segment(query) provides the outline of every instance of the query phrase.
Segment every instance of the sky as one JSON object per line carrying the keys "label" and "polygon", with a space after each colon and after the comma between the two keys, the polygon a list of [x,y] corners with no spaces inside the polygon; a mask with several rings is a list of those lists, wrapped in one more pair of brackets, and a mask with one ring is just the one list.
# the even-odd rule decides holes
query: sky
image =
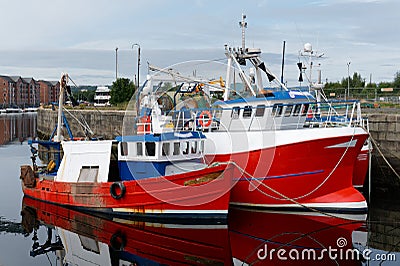
{"label": "sky", "polygon": [[18,75],[37,79],[58,80],[63,72],[68,72],[77,85],[110,85],[116,78],[116,47],[118,47],[118,76],[132,79],[137,72],[137,46],[131,46],[136,43],[141,47],[140,81],[144,80],[147,73],[147,62],[162,67],[167,67],[183,61],[200,60],[214,60],[224,63],[224,44],[236,47],[241,46],[241,31],[239,24],[242,13],[247,15],[246,43],[248,47],[258,47],[263,51],[262,59],[277,76],[281,76],[282,43],[286,41],[285,69],[284,77],[289,86],[297,86],[299,52],[305,43],[311,43],[315,51],[324,55],[319,61],[323,81],[339,81],[349,73],[357,72],[369,82],[393,81],[395,73],[400,70],[400,35],[397,28],[400,23],[400,0],[316,0],[312,1],[298,0],[248,0],[244,1],[228,0],[83,0],[18,0],[12,1],[0,0],[1,8],[2,33],[0,39],[0,75]]}

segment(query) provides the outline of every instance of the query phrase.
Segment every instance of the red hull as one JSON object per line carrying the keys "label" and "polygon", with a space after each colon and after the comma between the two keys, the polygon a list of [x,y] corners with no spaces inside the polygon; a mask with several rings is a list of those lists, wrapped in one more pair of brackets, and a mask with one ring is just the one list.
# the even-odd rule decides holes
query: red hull
{"label": "red hull", "polygon": [[[308,141],[271,148],[233,154],[217,155],[210,155],[205,158],[214,161],[234,161],[249,174],[237,179],[231,195],[231,204],[250,206],[254,207],[289,208],[304,208],[299,203],[321,210],[332,211],[366,212],[367,206],[364,198],[352,185],[352,175],[356,158],[367,136],[367,134],[343,137],[335,137]],[[338,143],[348,143],[356,140],[355,146],[348,148],[342,146],[336,147]],[[239,170],[236,170],[235,177],[239,175]]]}
{"label": "red hull", "polygon": [[[166,224],[154,224],[137,221],[130,221],[126,224],[82,213],[76,211],[27,198],[24,198],[22,211],[23,219],[23,224],[28,225],[24,220],[29,221],[28,217],[24,217],[26,215],[34,212],[37,220],[46,225],[58,227],[81,236],[86,237],[111,246],[110,253],[115,252],[115,255],[123,257],[120,261],[125,261],[130,258],[139,259],[149,262],[149,261],[167,265],[197,265],[206,263],[210,263],[214,265],[230,264],[229,242],[228,231],[226,225],[202,227],[198,227],[195,225],[183,225],[185,226],[174,225],[170,226]],[[71,247],[65,247],[66,252],[72,252]],[[122,265],[119,262],[114,265]],[[27,206],[30,210],[26,210]],[[84,259],[91,259],[87,257]]]}
{"label": "red hull", "polygon": [[[229,226],[229,231],[232,256],[237,261],[237,265],[269,265],[332,265],[358,265],[360,261],[354,260],[346,260],[345,253],[348,249],[352,249],[352,232],[363,225],[364,221],[352,221],[315,214],[308,215],[304,213],[291,214],[283,213],[253,212],[232,208],[234,209],[230,209]],[[331,258],[327,252],[321,255],[322,249],[330,247],[337,250],[331,255],[337,255],[337,258]],[[305,250],[315,251],[315,260],[311,255],[309,260],[308,252],[304,253],[304,257],[300,257]],[[348,244],[338,248],[338,238]],[[280,254],[278,258],[278,250],[282,250]],[[340,258],[340,251],[344,255]],[[272,249],[276,250],[271,254]],[[295,256],[299,254],[298,258]]]}
{"label": "red hull", "polygon": [[365,178],[366,178],[369,165],[369,152],[370,151],[362,149],[357,158],[357,160],[355,164],[352,182],[353,180],[353,186],[362,188],[364,186]]}
{"label": "red hull", "polygon": [[25,195],[43,201],[93,212],[104,212],[112,215],[158,217],[167,218],[226,218],[228,211],[230,195],[230,188],[232,181],[232,168],[222,165],[182,174],[160,178],[155,178],[121,182],[125,187],[125,192],[120,199],[115,199],[110,192],[112,182],[98,183],[84,182],[80,183],[58,182],[44,179],[42,180],[36,179],[36,184],[34,188],[29,188],[23,185],[23,191]]}

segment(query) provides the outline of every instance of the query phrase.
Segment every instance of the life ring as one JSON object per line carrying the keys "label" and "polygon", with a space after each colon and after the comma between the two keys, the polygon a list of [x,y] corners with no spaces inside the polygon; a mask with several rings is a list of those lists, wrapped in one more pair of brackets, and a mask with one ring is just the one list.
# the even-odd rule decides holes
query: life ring
{"label": "life ring", "polygon": [[[212,116],[210,111],[206,110],[205,110],[200,113],[199,120],[198,119],[199,124],[203,127],[209,127],[211,125],[212,121]],[[207,119],[205,123],[204,117],[206,116],[209,117],[205,119]]]}
{"label": "life ring", "polygon": [[117,232],[113,234],[110,240],[110,246],[113,250],[118,251],[123,251],[126,245],[127,239],[125,235],[121,231],[117,231]]}
{"label": "life ring", "polygon": [[111,196],[115,199],[121,199],[124,195],[126,191],[126,189],[125,185],[121,182],[115,182],[111,184],[110,188],[110,192]]}

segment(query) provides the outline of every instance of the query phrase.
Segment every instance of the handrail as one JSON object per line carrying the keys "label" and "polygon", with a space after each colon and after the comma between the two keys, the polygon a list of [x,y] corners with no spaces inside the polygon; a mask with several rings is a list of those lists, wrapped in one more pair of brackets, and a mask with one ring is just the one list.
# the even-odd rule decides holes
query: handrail
{"label": "handrail", "polygon": [[[323,102],[276,103],[268,105],[264,105],[265,111],[264,116],[258,117],[255,114],[258,105],[234,106],[214,106],[210,108],[198,108],[179,110],[172,110],[165,115],[171,117],[175,130],[199,130],[203,131],[220,130],[232,130],[238,125],[236,120],[241,121],[246,131],[257,130],[271,130],[276,127],[283,129],[299,129],[305,127],[324,127],[347,126],[349,127],[361,125],[362,121],[359,101],[353,100],[347,101],[333,101],[335,104]],[[203,128],[199,122],[199,114],[205,110],[210,111],[212,115],[212,121],[210,125]],[[294,108],[289,113],[285,113],[287,106],[301,105],[302,109],[298,112]],[[284,110],[278,115],[273,114],[274,107],[279,106]],[[247,117],[243,118],[243,109],[249,110],[253,113]],[[239,113],[239,117],[235,118],[230,112],[235,109]],[[302,110],[309,105],[310,111],[306,113]],[[256,120],[260,122],[260,125],[255,125]],[[340,108],[336,109],[337,105]],[[223,125],[221,129],[220,124]],[[270,127],[274,124],[276,126]]]}

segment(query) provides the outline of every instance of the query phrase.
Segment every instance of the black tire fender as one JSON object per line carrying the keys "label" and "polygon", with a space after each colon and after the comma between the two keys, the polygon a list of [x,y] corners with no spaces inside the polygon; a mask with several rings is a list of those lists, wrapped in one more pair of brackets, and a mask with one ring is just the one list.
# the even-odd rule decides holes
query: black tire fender
{"label": "black tire fender", "polygon": [[115,182],[111,184],[110,189],[110,193],[113,198],[119,200],[117,199],[121,199],[124,196],[126,192],[126,188],[123,182]]}

